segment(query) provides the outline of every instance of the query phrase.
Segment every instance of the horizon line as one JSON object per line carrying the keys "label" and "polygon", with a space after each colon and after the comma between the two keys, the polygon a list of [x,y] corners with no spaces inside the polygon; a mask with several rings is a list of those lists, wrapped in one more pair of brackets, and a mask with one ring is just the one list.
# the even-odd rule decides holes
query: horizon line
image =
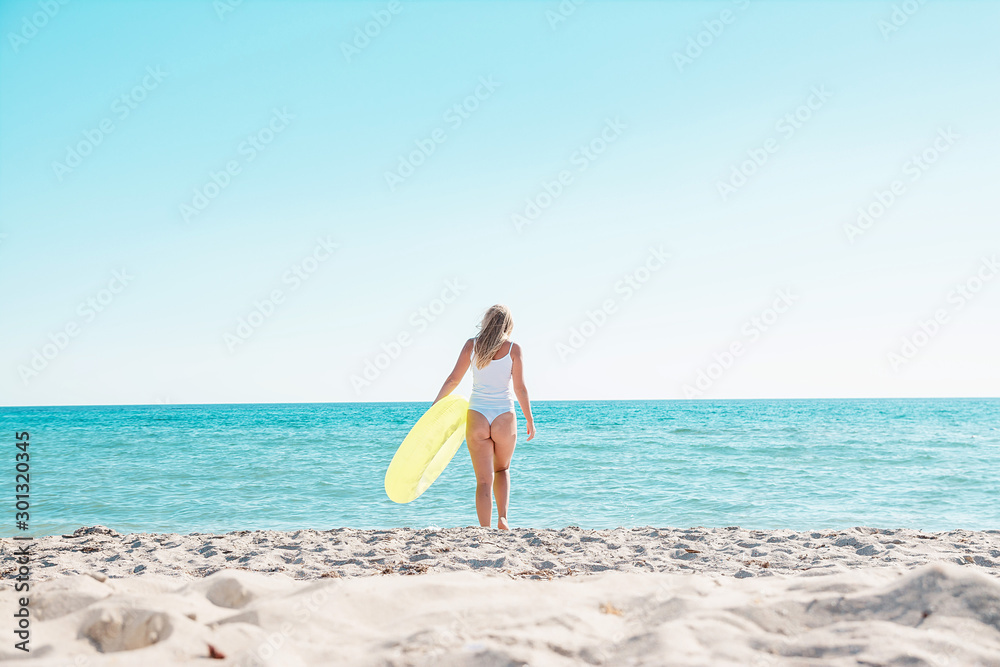
{"label": "horizon line", "polygon": [[[674,402],[697,403],[750,401],[835,401],[854,400],[858,401],[879,400],[1000,400],[1000,396],[927,396],[919,397],[873,396],[866,397],[849,396],[843,397],[714,398],[698,398],[694,399],[678,398],[657,398],[575,399],[545,399],[531,400],[532,404],[553,403],[600,403],[623,402]],[[98,408],[121,407],[164,407],[169,406],[182,407],[205,406],[244,406],[255,405],[270,406],[293,405],[364,405],[397,404],[430,404],[430,401],[397,400],[395,401],[324,401],[302,402],[249,402],[195,403],[174,403],[170,402],[156,403],[94,404],[5,405],[0,406],[0,410],[24,408]]]}

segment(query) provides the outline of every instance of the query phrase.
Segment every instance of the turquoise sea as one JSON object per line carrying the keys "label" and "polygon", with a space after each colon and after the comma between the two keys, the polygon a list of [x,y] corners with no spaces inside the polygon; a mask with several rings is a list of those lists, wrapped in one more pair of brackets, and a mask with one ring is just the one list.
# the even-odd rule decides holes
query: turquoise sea
{"label": "turquoise sea", "polygon": [[[543,402],[534,403],[538,437],[525,443],[523,418],[512,468],[511,525],[516,527],[725,526],[807,529],[857,526],[908,527],[930,530],[998,528],[1000,517],[1000,399],[867,399],[859,400],[772,400]],[[1,408],[0,431],[7,434],[7,510],[0,535],[14,535],[14,431],[30,431],[31,534],[65,533],[81,526],[103,524],[124,532],[222,532],[243,529],[441,527],[475,525],[473,470],[464,445],[441,477],[422,497],[407,505],[393,504],[383,492],[383,475],[394,451],[429,403],[352,403],[261,405],[183,405]]]}

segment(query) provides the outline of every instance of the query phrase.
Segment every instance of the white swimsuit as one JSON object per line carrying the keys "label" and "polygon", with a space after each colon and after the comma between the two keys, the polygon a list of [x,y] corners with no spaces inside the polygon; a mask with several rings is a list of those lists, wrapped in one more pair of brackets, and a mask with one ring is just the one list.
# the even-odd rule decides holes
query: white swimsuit
{"label": "white swimsuit", "polygon": [[469,409],[478,412],[484,416],[490,424],[499,416],[507,412],[514,412],[514,394],[512,386],[512,370],[511,349],[514,344],[510,343],[507,353],[499,359],[492,360],[483,368],[478,368],[475,363],[475,342],[472,353],[473,387],[469,403]]}

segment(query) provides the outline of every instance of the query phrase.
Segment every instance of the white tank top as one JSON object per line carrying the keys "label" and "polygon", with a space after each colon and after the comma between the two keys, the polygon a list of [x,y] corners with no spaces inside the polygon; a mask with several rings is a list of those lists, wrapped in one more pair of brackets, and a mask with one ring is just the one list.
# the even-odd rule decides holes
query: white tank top
{"label": "white tank top", "polygon": [[512,385],[512,366],[511,351],[514,344],[510,343],[507,353],[499,359],[492,360],[483,368],[478,368],[475,362],[475,343],[474,341],[472,352],[473,386],[472,392],[473,396],[486,399],[500,399],[506,401],[513,400],[514,396]]}

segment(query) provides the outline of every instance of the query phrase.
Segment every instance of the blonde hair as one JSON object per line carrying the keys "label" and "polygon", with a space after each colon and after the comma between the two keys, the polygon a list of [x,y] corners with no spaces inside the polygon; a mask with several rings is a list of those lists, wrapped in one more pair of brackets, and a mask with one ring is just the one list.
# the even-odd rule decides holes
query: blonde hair
{"label": "blonde hair", "polygon": [[488,308],[479,326],[479,333],[475,340],[475,363],[477,368],[481,369],[488,365],[504,342],[508,340],[513,328],[513,319],[509,308],[504,305],[498,304]]}

